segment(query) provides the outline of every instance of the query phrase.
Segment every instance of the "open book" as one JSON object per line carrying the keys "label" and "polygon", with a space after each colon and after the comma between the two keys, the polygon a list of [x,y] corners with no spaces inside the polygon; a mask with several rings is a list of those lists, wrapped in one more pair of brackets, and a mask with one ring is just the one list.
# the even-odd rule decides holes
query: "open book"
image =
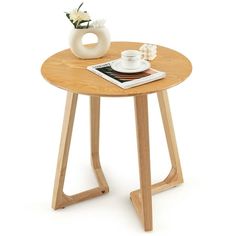
{"label": "open book", "polygon": [[130,88],[150,82],[164,78],[166,74],[165,72],[159,71],[156,70],[151,68],[142,72],[134,73],[124,73],[118,72],[112,69],[111,67],[111,63],[115,61],[110,61],[105,63],[89,66],[88,65],[87,69],[94,73],[111,82],[124,89]]}

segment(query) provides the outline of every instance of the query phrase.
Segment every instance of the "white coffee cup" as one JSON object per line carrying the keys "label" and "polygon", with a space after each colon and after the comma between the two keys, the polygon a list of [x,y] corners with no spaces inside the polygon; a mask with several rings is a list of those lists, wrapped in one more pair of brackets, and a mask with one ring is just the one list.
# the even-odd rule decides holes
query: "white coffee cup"
{"label": "white coffee cup", "polygon": [[141,52],[137,50],[126,50],[121,52],[121,64],[124,69],[130,69],[130,70],[139,68],[141,63],[142,57],[143,57],[142,52]]}

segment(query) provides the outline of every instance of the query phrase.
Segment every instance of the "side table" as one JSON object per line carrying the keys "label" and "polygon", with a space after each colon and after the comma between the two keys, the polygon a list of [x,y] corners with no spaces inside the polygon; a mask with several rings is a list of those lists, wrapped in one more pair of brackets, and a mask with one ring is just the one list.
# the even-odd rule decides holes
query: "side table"
{"label": "side table", "polygon": [[[80,202],[109,192],[109,188],[102,170],[99,157],[99,130],[100,108],[100,97],[114,97],[133,96],[135,108],[137,133],[138,153],[140,180],[140,189],[130,193],[131,200],[144,226],[144,230],[148,231],[152,230],[152,195],[183,183],[183,179],[173,126],[172,121],[167,93],[167,89],[177,85],[186,79],[190,74],[192,69],[190,61],[183,55],[173,50],[164,47],[158,46],[158,57],[151,62],[152,68],[167,72],[166,78],[140,86],[124,90],[117,86],[92,73],[86,69],[87,66],[97,64],[116,59],[120,56],[121,51],[128,49],[138,49],[142,43],[124,42],[113,42],[107,55],[103,58],[91,60],[81,60],[77,58],[71,53],[69,49],[62,51],[50,57],[43,63],[41,71],[44,78],[52,84],[67,91],[67,97],[57,166],[54,187],[52,206],[55,209],[63,208],[72,204]],[[70,145],[77,102],[78,94],[90,95],[91,121],[91,162],[98,182],[98,186],[92,189],[70,196],[66,195],[63,191]],[[169,174],[163,181],[153,184],[151,182],[149,142],[148,113],[147,95],[151,93],[157,93],[162,118],[168,146],[171,163],[172,166]]]}

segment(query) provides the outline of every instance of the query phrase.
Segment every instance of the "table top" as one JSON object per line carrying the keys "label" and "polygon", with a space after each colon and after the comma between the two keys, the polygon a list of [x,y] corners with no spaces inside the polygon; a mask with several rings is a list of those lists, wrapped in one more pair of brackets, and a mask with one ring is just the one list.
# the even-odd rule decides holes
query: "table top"
{"label": "table top", "polygon": [[177,85],[186,79],[190,74],[192,70],[191,62],[183,55],[178,52],[168,48],[160,46],[157,49],[157,56],[151,63],[151,67],[158,70],[166,72],[166,78],[129,89],[123,89],[109,82],[97,75],[87,70],[87,66],[101,63],[120,58],[121,51],[129,49],[134,49],[138,50],[142,43],[126,42],[112,42],[109,50],[105,57],[97,59],[92,59],[86,60],[80,59],[74,56],[69,49],[57,53],[48,58],[43,64],[41,70],[43,77],[50,83],[65,90],[75,93],[98,96],[133,96],[152,93],[167,89]]}

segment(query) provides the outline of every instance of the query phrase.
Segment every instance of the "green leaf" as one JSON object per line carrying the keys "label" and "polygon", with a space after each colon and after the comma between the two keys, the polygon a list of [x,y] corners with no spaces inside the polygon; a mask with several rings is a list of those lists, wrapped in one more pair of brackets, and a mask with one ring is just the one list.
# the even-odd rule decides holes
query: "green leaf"
{"label": "green leaf", "polygon": [[79,21],[77,21],[73,23],[73,20],[70,19],[70,14],[65,12],[66,16],[74,26],[76,29],[77,22]]}
{"label": "green leaf", "polygon": [[[89,22],[92,20],[83,20],[81,21],[80,21],[77,28],[79,27],[81,29],[85,28],[89,28]],[[88,24],[85,24],[86,23]]]}
{"label": "green leaf", "polygon": [[69,20],[70,20],[70,14],[65,12],[66,15]]}

